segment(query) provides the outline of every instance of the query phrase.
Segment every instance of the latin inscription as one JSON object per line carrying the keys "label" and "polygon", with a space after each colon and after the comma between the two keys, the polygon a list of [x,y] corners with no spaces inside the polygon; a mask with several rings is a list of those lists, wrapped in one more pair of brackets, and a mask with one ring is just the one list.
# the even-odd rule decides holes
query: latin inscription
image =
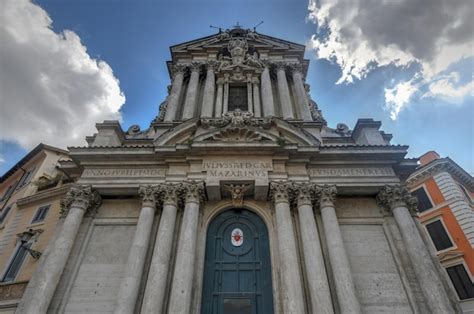
{"label": "latin inscription", "polygon": [[165,169],[85,169],[83,175],[85,177],[156,177],[165,175]]}
{"label": "latin inscription", "polygon": [[307,170],[310,176],[328,177],[335,177],[339,176],[348,177],[373,176],[394,176],[393,168],[311,168]]}
{"label": "latin inscription", "polygon": [[271,163],[267,162],[234,161],[212,161],[208,162],[203,162],[202,170],[207,171],[207,177],[229,177],[233,178],[250,177],[266,177],[268,170],[272,169]]}

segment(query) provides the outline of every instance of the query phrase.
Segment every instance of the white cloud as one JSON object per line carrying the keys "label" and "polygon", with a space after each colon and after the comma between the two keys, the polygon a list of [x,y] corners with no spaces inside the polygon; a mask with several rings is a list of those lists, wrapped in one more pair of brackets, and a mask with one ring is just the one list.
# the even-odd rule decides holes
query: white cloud
{"label": "white cloud", "polygon": [[111,67],[105,62],[91,58],[77,34],[67,30],[59,34],[54,32],[51,27],[52,21],[43,9],[27,0],[3,0],[0,4],[1,17],[0,22],[0,107],[1,105],[0,140],[13,140],[28,150],[41,142],[62,147],[85,144],[84,137],[95,132],[95,123],[107,119],[122,119],[119,110],[126,100],[121,91],[118,80],[114,77]]}
{"label": "white cloud", "polygon": [[3,155],[1,153],[0,156],[0,165],[1,165],[6,162],[6,161]]}
{"label": "white cloud", "polygon": [[318,58],[330,60],[340,66],[342,73],[336,84],[351,83],[356,79],[363,79],[373,68],[391,65],[403,67],[418,63],[420,70],[405,82],[397,83],[385,90],[387,108],[394,120],[399,113],[409,102],[416,89],[425,88],[431,90],[424,97],[438,97],[451,102],[469,94],[468,89],[472,87],[472,83],[464,84],[453,84],[443,80],[452,65],[474,55],[473,47],[474,39],[472,28],[473,6],[469,0],[446,1],[440,0],[323,0],[309,0],[309,20],[317,24],[317,32],[308,43]]}

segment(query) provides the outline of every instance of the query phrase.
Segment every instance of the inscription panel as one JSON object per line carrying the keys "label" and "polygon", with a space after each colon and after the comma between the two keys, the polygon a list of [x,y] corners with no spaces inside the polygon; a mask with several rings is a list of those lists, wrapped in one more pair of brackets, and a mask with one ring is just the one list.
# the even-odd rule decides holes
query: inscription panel
{"label": "inscription panel", "polygon": [[153,168],[138,168],[134,169],[126,168],[105,168],[101,169],[85,169],[81,177],[94,178],[131,178],[154,177],[165,177],[165,169]]}
{"label": "inscription panel", "polygon": [[311,177],[388,177],[395,176],[393,169],[389,167],[360,167],[342,168],[338,168],[334,167],[332,168],[308,168],[308,175]]}
{"label": "inscription panel", "polygon": [[229,178],[246,179],[244,178],[252,179],[266,177],[268,176],[268,171],[273,169],[271,162],[259,161],[224,160],[222,161],[204,161],[203,164],[202,170],[207,172],[207,176],[210,178]]}

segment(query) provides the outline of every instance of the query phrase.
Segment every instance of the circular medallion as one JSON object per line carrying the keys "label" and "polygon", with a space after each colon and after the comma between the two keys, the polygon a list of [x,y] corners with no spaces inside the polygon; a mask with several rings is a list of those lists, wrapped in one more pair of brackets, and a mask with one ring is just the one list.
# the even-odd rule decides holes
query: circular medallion
{"label": "circular medallion", "polygon": [[238,247],[242,245],[243,243],[243,233],[241,229],[237,228],[235,228],[231,233],[231,241],[232,245]]}

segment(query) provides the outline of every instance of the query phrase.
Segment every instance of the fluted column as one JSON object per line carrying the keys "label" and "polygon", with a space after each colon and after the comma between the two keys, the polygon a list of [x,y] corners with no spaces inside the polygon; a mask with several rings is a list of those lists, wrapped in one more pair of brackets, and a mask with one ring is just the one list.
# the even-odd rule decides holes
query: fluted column
{"label": "fluted column", "polygon": [[156,313],[162,313],[166,288],[170,266],[170,261],[173,245],[173,239],[175,228],[178,204],[178,195],[181,185],[177,184],[164,184],[159,187],[160,192],[160,196],[163,201],[163,209],[156,238],[155,244],[148,277],[145,292],[141,313],[145,313],[149,314]]}
{"label": "fluted column", "polygon": [[214,72],[215,62],[211,61],[207,63],[206,81],[205,82],[203,100],[202,104],[201,117],[212,117],[213,113],[215,92],[215,76]]}
{"label": "fluted column", "polygon": [[167,100],[166,111],[164,121],[170,122],[176,119],[176,115],[178,110],[179,103],[179,99],[181,94],[183,82],[185,67],[180,65],[175,65],[172,69],[173,79],[172,88]]}
{"label": "fluted column", "polygon": [[254,113],[253,98],[252,79],[250,72],[248,75],[247,73],[247,97],[248,109],[247,111],[252,113],[252,114]]}
{"label": "fluted column", "polygon": [[101,203],[101,199],[98,193],[89,186],[73,185],[61,202],[61,216],[65,218],[62,228],[57,237],[53,248],[47,257],[42,271],[35,280],[37,284],[34,288],[34,292],[29,300],[22,300],[22,304],[17,309],[16,313],[36,313],[41,314],[46,313],[71,251],[76,237],[85,213],[88,212],[94,213]]}
{"label": "fluted column", "polygon": [[303,250],[305,264],[311,304],[312,309],[311,313],[320,314],[329,314],[334,313],[331,299],[331,295],[323,256],[320,241],[319,234],[314,215],[312,204],[312,195],[315,191],[315,187],[310,186],[306,183],[298,186],[297,195],[297,206],[298,210]]}
{"label": "fluted column", "polygon": [[276,66],[278,89],[279,96],[281,108],[281,112],[284,119],[294,119],[294,117],[291,99],[288,84],[286,77],[286,64],[282,62],[275,64]]}
{"label": "fluted column", "polygon": [[254,117],[256,117],[258,118],[262,116],[261,110],[260,93],[259,82],[258,78],[254,78],[253,80],[252,78],[253,92],[253,96],[254,104],[253,102],[254,108]]}
{"label": "fluted column", "polygon": [[193,182],[184,184],[185,198],[185,206],[179,239],[171,291],[168,313],[175,314],[189,314],[190,312],[194,271],[195,264],[196,241],[199,216],[199,211],[200,203],[203,199],[204,195],[204,187],[203,183],[197,183]]}
{"label": "fluted column", "polygon": [[309,106],[309,103],[303,81],[302,68],[301,64],[294,64],[290,67],[292,74],[292,78],[295,88],[297,103],[298,114],[299,118],[305,121],[312,121],[312,118]]}
{"label": "fluted column", "polygon": [[410,213],[410,210],[415,211],[417,204],[417,199],[411,195],[406,187],[397,185],[398,186],[387,186],[383,188],[377,196],[378,203],[387,211],[393,213],[394,217],[399,228],[410,259],[414,268],[422,290],[432,314],[433,313],[439,314],[444,313],[454,313],[454,309],[451,307],[449,299],[443,285],[429,252],[420,234]]}
{"label": "fluted column", "polygon": [[263,113],[264,117],[268,117],[275,116],[275,112],[273,94],[270,75],[269,70],[269,65],[265,63],[265,67],[261,75],[261,87],[262,97]]}
{"label": "fluted column", "polygon": [[218,78],[217,81],[217,90],[215,104],[214,117],[216,117],[217,118],[222,116],[223,104],[223,89],[224,79],[222,78]]}
{"label": "fluted column", "polygon": [[361,313],[360,305],[356,293],[349,262],[344,245],[334,206],[334,202],[337,191],[335,186],[323,186],[319,191],[319,197],[320,207],[330,260],[335,283],[338,300],[340,307],[341,313]]}
{"label": "fluted column", "polygon": [[188,85],[185,101],[184,103],[183,116],[182,115],[183,120],[189,119],[194,117],[196,105],[198,89],[200,71],[201,67],[200,63],[193,62],[190,67],[191,71],[190,79]]}
{"label": "fluted column", "polygon": [[229,75],[227,74],[225,74],[224,81],[224,88],[223,105],[223,113],[229,112],[228,111],[228,107],[229,89]]}
{"label": "fluted column", "polygon": [[305,313],[301,277],[299,273],[298,258],[295,235],[291,216],[289,194],[291,191],[291,185],[288,183],[271,183],[270,188],[275,207],[277,228],[282,286],[281,292],[283,297],[283,301],[284,313]]}
{"label": "fluted column", "polygon": [[142,277],[145,259],[147,253],[156,207],[156,193],[157,191],[156,186],[139,186],[139,195],[142,200],[142,206],[129,254],[127,262],[118,295],[114,314],[131,314],[134,310],[138,295],[140,283]]}

